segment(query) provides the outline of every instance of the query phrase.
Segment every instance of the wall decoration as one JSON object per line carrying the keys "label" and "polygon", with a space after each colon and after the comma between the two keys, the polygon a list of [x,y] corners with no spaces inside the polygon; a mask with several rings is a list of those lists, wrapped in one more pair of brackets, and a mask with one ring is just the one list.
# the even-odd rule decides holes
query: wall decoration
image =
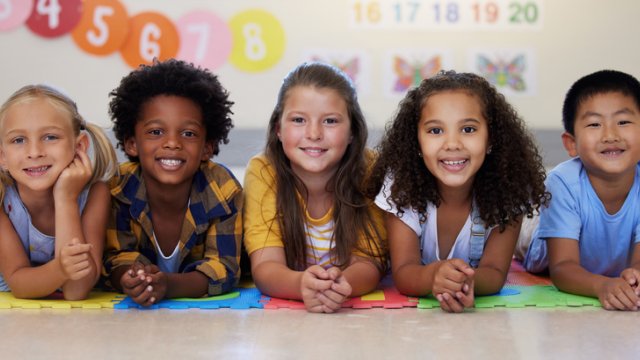
{"label": "wall decoration", "polygon": [[434,75],[440,70],[452,68],[452,63],[450,52],[446,50],[439,50],[435,49],[430,51],[422,50],[400,50],[390,51],[387,55],[384,68],[385,72],[385,94],[389,97],[397,97],[404,96],[409,89],[418,85],[421,81]]}
{"label": "wall decoration", "polygon": [[279,21],[271,14],[265,11],[257,9],[253,9],[244,11],[234,16],[229,22],[233,37],[233,44],[230,58],[230,62],[240,70],[248,72],[256,72],[263,71],[275,65],[282,57],[284,53],[285,41],[285,33]]}
{"label": "wall decoration", "polygon": [[0,0],[0,31],[10,30],[23,24],[29,16],[33,7],[33,0]]}
{"label": "wall decoration", "polygon": [[506,95],[531,95],[535,94],[536,87],[535,80],[535,64],[532,50],[528,49],[471,49],[469,56],[469,65],[470,71],[474,72],[484,77],[495,86],[498,90]]}
{"label": "wall decoration", "polygon": [[124,43],[127,37],[129,30],[129,20],[125,7],[117,0],[84,0],[83,15],[78,25],[71,33],[73,39],[77,46],[87,53],[94,55],[108,55],[118,50]]}
{"label": "wall decoration", "polygon": [[362,98],[368,96],[371,91],[371,64],[370,57],[365,51],[314,48],[305,50],[302,61],[316,61],[330,64],[342,70],[351,79],[355,86],[359,97]]}

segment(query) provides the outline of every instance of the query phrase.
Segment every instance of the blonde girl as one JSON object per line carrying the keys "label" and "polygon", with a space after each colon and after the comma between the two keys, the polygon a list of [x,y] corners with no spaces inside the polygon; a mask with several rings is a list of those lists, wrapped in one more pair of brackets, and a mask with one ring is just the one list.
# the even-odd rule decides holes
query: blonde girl
{"label": "blonde girl", "polygon": [[[0,216],[0,291],[11,291],[17,298],[37,298],[47,296],[60,289],[67,300],[77,300],[85,298],[100,276],[102,252],[111,198],[107,186],[102,181],[113,175],[116,162],[115,153],[109,141],[99,127],[86,123],[79,114],[75,103],[61,92],[45,85],[28,85],[15,92],[0,108],[0,162],[2,169],[1,197],[4,209]],[[90,145],[93,155],[93,162],[88,155]]]}

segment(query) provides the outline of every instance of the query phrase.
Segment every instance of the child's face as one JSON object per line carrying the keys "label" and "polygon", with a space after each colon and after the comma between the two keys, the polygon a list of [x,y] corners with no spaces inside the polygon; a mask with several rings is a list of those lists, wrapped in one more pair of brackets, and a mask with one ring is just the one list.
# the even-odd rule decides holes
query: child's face
{"label": "child's face", "polygon": [[140,117],[136,123],[133,137],[125,140],[125,151],[129,156],[138,156],[146,182],[158,185],[177,185],[191,182],[202,161],[208,160],[212,155],[213,148],[211,143],[206,141],[206,130],[199,106],[188,98],[173,96],[160,95],[152,98],[142,106]]}
{"label": "child's face", "polygon": [[334,89],[299,86],[289,90],[284,104],[282,116],[279,125],[277,135],[281,142],[285,154],[290,161],[293,171],[304,180],[312,177],[316,178],[320,177],[328,181],[336,172],[338,165],[351,141],[350,120],[345,100]]}
{"label": "child's face", "polygon": [[624,174],[634,177],[636,164],[640,161],[640,111],[633,98],[618,92],[608,92],[610,93],[597,94],[583,101],[578,107],[574,127],[574,135],[565,132],[562,137],[564,145],[571,157],[579,156],[590,176],[596,176],[615,180]]}
{"label": "child's face", "polygon": [[421,117],[418,123],[418,139],[423,159],[428,170],[437,180],[440,189],[466,187],[470,189],[475,175],[480,168],[485,158],[488,148],[488,141],[489,137],[487,120],[483,116],[481,105],[477,97],[464,91],[445,91],[433,95],[429,97],[421,112]]}
{"label": "child's face", "polygon": [[61,172],[71,163],[75,156],[80,136],[75,136],[69,116],[56,108],[46,100],[38,98],[33,100],[17,103],[9,108],[3,121],[0,132],[1,149],[0,154],[0,161],[3,167],[8,170],[20,189],[29,189],[33,191],[44,191],[52,188]]}

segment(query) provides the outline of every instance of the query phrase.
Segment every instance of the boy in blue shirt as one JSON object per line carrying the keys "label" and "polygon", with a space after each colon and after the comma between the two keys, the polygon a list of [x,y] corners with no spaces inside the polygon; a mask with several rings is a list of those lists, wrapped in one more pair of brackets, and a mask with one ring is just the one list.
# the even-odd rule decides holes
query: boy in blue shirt
{"label": "boy in blue shirt", "polygon": [[565,131],[562,136],[563,145],[572,159],[560,164],[550,173],[546,183],[547,189],[552,195],[550,205],[541,212],[539,226],[535,232],[524,263],[526,269],[533,272],[542,271],[547,265],[553,282],[561,291],[598,298],[605,309],[636,310],[640,307],[640,164],[640,83],[632,76],[618,71],[604,70],[583,77],[573,84],[565,98],[563,109],[563,123]]}

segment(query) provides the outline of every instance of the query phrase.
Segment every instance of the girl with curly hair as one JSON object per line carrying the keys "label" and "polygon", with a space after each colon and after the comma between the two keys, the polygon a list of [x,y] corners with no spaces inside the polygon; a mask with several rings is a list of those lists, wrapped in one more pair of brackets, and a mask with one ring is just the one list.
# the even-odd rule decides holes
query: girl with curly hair
{"label": "girl with curly hair", "polygon": [[269,123],[265,153],[251,158],[245,174],[244,242],[251,259],[252,274],[258,288],[269,296],[302,300],[309,312],[335,312],[349,296],[358,296],[375,290],[385,266],[383,213],[362,192],[366,171],[373,158],[365,149],[367,129],[364,117],[358,103],[354,87],[345,74],[335,67],[318,63],[306,63],[297,67],[285,77],[278,95],[277,102]]}
{"label": "girl with curly hair", "polygon": [[367,194],[376,196],[376,204],[387,212],[385,222],[389,239],[393,277],[399,292],[413,296],[435,295],[444,311],[459,312],[474,305],[474,294],[482,295],[498,292],[505,282],[523,217],[532,215],[549,199],[544,187],[545,172],[537,149],[522,120],[501,94],[483,78],[473,74],[448,71],[422,81],[420,86],[409,91],[403,100],[379,147],[380,154],[367,187]]}

